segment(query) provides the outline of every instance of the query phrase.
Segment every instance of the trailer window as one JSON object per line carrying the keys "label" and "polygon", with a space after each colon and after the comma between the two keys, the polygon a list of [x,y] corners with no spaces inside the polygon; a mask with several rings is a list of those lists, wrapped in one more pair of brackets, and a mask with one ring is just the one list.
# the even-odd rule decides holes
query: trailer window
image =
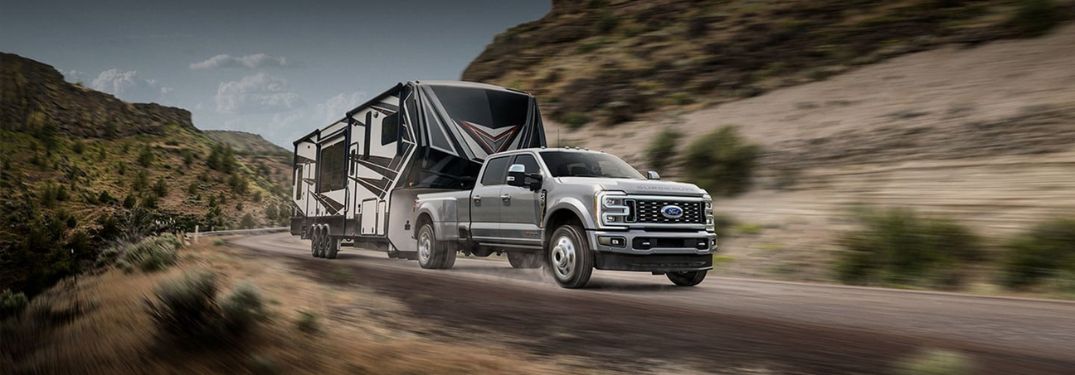
{"label": "trailer window", "polygon": [[303,171],[303,166],[299,165],[296,170],[295,187],[295,200],[302,200]]}
{"label": "trailer window", "polygon": [[453,120],[457,122],[468,122],[492,129],[497,129],[505,127],[523,125],[526,121],[529,105],[529,96],[511,92],[470,87],[448,86],[432,86],[434,93]]}
{"label": "trailer window", "polygon": [[487,165],[481,180],[482,185],[486,186],[499,185],[504,184],[508,165],[510,157],[499,157],[488,161]]}
{"label": "trailer window", "polygon": [[399,114],[397,112],[387,116],[382,120],[381,141],[381,145],[387,145],[397,141],[399,137]]}
{"label": "trailer window", "polygon": [[320,157],[318,161],[320,165],[319,170],[319,175],[317,183],[317,192],[320,193],[343,189],[345,186],[347,175],[347,166],[345,162],[346,157],[345,150],[345,142],[338,142],[332,145],[322,148]]}

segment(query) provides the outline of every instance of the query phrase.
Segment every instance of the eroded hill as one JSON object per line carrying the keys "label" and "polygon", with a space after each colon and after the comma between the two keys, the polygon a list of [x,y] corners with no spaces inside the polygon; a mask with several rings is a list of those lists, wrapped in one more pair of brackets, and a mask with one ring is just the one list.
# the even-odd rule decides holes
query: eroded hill
{"label": "eroded hill", "polygon": [[76,271],[94,259],[101,241],[152,231],[218,228],[278,224],[290,211],[285,199],[285,187],[273,182],[272,175],[288,175],[277,166],[252,164],[223,144],[213,140],[192,125],[189,111],[160,105],[123,102],[110,95],[65,82],[61,74],[48,65],[12,54],[0,54],[0,202],[3,206],[0,230],[0,261],[5,272],[0,277],[0,290],[11,287],[31,293],[58,277]]}

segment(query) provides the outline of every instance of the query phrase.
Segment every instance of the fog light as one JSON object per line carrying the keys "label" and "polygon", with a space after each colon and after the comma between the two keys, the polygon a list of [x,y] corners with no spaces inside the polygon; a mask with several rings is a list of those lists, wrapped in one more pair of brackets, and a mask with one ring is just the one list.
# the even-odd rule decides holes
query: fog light
{"label": "fog light", "polygon": [[599,236],[598,241],[600,245],[618,247],[624,247],[625,243],[625,239],[623,237],[619,237]]}

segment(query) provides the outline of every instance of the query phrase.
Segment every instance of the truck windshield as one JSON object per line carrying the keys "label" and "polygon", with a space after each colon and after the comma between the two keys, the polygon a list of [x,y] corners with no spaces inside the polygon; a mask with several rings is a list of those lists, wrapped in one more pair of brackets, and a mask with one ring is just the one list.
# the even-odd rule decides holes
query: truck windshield
{"label": "truck windshield", "polygon": [[470,87],[452,86],[431,86],[435,94],[444,108],[455,122],[465,122],[482,126],[489,129],[498,129],[506,127],[523,125],[526,121],[528,113],[529,97],[526,95],[504,91]]}
{"label": "truck windshield", "polygon": [[606,154],[591,152],[547,151],[539,153],[553,177],[594,177],[640,179],[644,178],[641,174],[625,162],[614,156]]}

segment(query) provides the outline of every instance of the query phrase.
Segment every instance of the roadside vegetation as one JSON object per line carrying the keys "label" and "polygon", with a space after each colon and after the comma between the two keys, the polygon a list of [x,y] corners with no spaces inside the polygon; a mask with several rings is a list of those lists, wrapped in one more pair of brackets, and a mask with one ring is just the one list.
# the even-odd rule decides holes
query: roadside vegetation
{"label": "roadside vegetation", "polygon": [[846,284],[951,289],[961,289],[973,274],[990,275],[984,282],[991,282],[1013,291],[1029,291],[1067,298],[1075,297],[1075,219],[1054,219],[1043,222],[1024,232],[1007,239],[980,237],[964,226],[948,218],[926,216],[907,209],[861,208],[853,214],[860,227],[844,234],[839,243],[842,248],[832,266],[836,279]]}
{"label": "roadside vegetation", "polygon": [[738,130],[733,126],[725,126],[708,134],[699,137],[689,144],[683,156],[684,169],[688,180],[707,190],[710,194],[722,196],[734,196],[749,190],[752,184],[754,171],[762,151],[759,146],[750,142],[739,134]]}
{"label": "roadside vegetation", "polygon": [[846,234],[841,243],[845,249],[835,266],[838,279],[845,283],[875,285],[915,285],[948,288],[958,287],[963,282],[968,267],[984,258],[980,240],[966,228],[951,220],[941,218],[925,217],[907,209],[864,209],[855,215],[863,227]]}
{"label": "roadside vegetation", "polygon": [[681,133],[673,129],[664,129],[652,141],[647,150],[647,156],[650,167],[662,174],[670,165],[677,153],[677,147],[679,139],[683,137]]}

